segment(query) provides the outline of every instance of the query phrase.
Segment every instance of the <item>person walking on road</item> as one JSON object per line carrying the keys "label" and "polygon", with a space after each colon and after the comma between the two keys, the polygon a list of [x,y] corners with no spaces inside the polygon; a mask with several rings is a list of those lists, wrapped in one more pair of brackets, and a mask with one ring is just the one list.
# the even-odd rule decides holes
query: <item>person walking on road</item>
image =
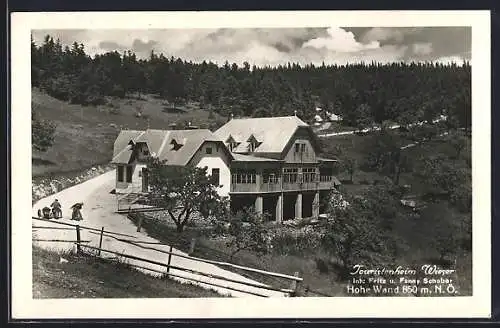
{"label": "person walking on road", "polygon": [[59,199],[55,199],[55,200],[51,205],[53,215],[55,219],[58,219],[62,217],[62,212],[61,205],[58,200]]}
{"label": "person walking on road", "polygon": [[71,207],[73,211],[72,212],[72,216],[71,220],[76,220],[78,221],[83,220],[82,213],[81,215],[81,210],[83,206],[83,203],[77,203],[72,206]]}

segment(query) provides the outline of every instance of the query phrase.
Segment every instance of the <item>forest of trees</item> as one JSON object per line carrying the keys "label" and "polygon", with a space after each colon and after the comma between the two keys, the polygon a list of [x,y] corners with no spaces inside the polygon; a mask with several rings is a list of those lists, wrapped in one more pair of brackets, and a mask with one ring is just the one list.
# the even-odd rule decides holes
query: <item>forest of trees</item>
{"label": "forest of trees", "polygon": [[421,120],[430,120],[445,112],[459,127],[469,128],[471,120],[471,67],[468,62],[463,65],[446,65],[431,63],[396,63],[384,65],[378,63],[356,64],[344,66],[333,65],[307,66],[290,63],[276,67],[256,67],[246,63],[240,66],[226,62],[222,67],[210,62],[195,63],[153,52],[148,59],[139,59],[130,50],[124,53],[110,52],[92,57],[86,54],[84,45],[75,42],[72,46],[63,46],[61,42],[47,35],[41,45],[36,45],[32,38],[31,52],[32,60],[32,85],[59,99],[84,105],[105,104],[107,96],[121,97],[145,94],[156,94],[174,105],[181,105],[187,102],[199,102],[201,107],[223,115],[264,116],[290,115],[294,112],[308,122],[314,114],[313,107],[317,106],[343,116],[345,124],[359,127],[386,121],[405,123]]}

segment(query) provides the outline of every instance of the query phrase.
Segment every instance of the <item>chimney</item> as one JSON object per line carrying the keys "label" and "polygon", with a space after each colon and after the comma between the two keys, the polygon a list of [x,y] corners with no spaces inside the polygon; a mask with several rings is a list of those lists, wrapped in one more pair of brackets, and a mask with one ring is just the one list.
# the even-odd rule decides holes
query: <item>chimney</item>
{"label": "chimney", "polygon": [[294,116],[297,116],[297,110],[294,110]]}

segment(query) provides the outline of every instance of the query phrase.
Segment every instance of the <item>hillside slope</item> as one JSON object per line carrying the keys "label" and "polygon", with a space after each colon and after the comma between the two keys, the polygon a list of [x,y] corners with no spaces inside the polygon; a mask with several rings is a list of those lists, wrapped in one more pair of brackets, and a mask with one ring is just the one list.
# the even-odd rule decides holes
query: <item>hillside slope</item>
{"label": "hillside slope", "polygon": [[223,297],[214,291],[205,289],[191,284],[183,284],[171,279],[153,277],[132,268],[124,262],[107,260],[84,255],[78,256],[71,253],[58,253],[45,250],[33,245],[33,284],[32,288],[33,298],[106,298],[177,297],[181,298],[190,297]]}
{"label": "hillside slope", "polygon": [[[32,92],[32,105],[42,119],[49,120],[57,125],[54,144],[47,152],[43,153],[33,151],[33,176],[57,174],[64,172],[78,171],[92,166],[109,162],[112,154],[113,142],[121,129],[144,129],[148,128],[159,129],[166,129],[170,124],[175,123],[179,125],[190,122],[201,127],[209,128],[211,124],[219,124],[224,121],[215,115],[209,119],[209,111],[201,109],[196,103],[173,109],[170,105],[163,100],[150,95],[144,96],[140,99],[132,98],[110,98],[107,105],[97,106],[83,106],[60,101],[34,88]],[[140,111],[141,115],[137,116]]]}

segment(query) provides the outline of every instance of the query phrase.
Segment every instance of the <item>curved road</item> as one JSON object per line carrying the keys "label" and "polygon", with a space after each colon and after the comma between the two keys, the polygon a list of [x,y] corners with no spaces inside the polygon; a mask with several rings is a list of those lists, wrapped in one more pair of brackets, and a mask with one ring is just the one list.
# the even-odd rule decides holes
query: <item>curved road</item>
{"label": "curved road", "polygon": [[[58,199],[63,207],[63,218],[58,221],[75,224],[75,221],[70,220],[71,214],[70,206],[78,202],[83,202],[82,216],[84,220],[80,222],[81,225],[98,229],[104,228],[109,231],[135,236],[139,241],[159,242],[142,232],[137,232],[136,226],[125,216],[114,212],[116,208],[116,198],[109,192],[114,188],[115,176],[114,170],[89,180],[42,199],[35,203],[33,207],[33,216],[37,216],[37,210],[46,206],[50,206],[54,199]],[[201,272],[255,284],[264,285],[230,271],[225,270],[215,265],[196,261],[180,257],[172,256],[171,265],[187,268]],[[167,262],[168,255],[153,250],[145,249],[121,242],[109,237],[104,237],[102,247],[109,250],[145,258],[164,263]],[[282,293],[226,281],[177,270],[171,268],[170,273],[198,279],[204,282],[215,283],[220,285],[254,293],[264,296],[287,296]],[[76,240],[76,230],[48,229],[34,229],[35,238],[45,239]],[[202,287],[212,289],[222,294],[238,297],[246,297],[255,295],[200,283],[195,283]],[[39,246],[49,249],[61,251],[71,249],[73,244],[57,242],[34,242]],[[81,229],[81,239],[90,241],[89,245],[97,247],[99,242],[99,235],[86,230]],[[166,268],[156,265],[134,260],[127,260],[132,264],[136,264],[164,272]],[[33,220],[33,226],[47,226],[60,228],[66,226],[38,220]],[[163,245],[144,245],[165,251],[169,251],[169,246]],[[188,254],[173,248],[174,253],[186,255]],[[191,282],[181,278],[173,278],[182,282]],[[150,271],[144,270],[147,274],[155,274]],[[129,237],[120,237],[124,239],[134,239]]]}

